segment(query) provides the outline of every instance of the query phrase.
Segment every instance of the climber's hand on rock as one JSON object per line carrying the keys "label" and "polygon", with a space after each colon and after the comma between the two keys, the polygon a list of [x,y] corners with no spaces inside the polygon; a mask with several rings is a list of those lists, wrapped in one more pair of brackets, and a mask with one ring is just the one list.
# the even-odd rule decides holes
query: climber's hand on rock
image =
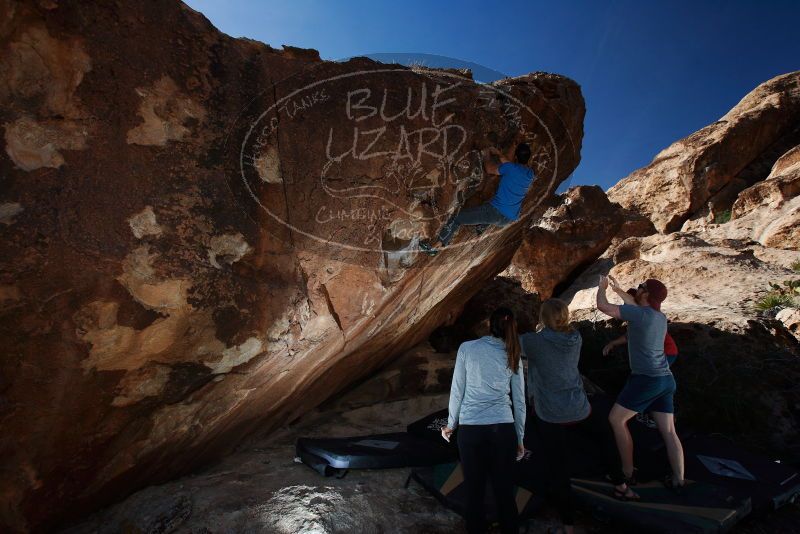
{"label": "climber's hand on rock", "polygon": [[609,285],[609,281],[608,277],[604,276],[601,275],[599,281],[599,289],[602,291],[606,291]]}

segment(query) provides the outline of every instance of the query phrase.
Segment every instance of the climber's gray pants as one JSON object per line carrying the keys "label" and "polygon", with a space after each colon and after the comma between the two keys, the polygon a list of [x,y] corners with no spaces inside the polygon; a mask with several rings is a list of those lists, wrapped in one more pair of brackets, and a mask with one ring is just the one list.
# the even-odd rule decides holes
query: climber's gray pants
{"label": "climber's gray pants", "polygon": [[487,225],[492,224],[498,226],[505,226],[513,221],[497,210],[491,203],[487,202],[478,206],[463,209],[446,223],[439,233],[438,238],[442,245],[447,246],[461,225]]}

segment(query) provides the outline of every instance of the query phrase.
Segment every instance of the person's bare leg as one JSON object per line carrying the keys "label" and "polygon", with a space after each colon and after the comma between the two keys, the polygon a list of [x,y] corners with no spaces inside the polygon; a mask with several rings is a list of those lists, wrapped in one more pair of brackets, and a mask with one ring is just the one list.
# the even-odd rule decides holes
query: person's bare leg
{"label": "person's bare leg", "polygon": [[653,417],[665,443],[669,460],[673,473],[673,479],[677,485],[682,485],[684,482],[684,455],[681,442],[675,430],[674,417],[672,413],[652,412]]}
{"label": "person's bare leg", "polygon": [[614,435],[620,457],[623,474],[627,477],[631,477],[634,471],[633,458],[633,441],[626,423],[637,414],[635,412],[615,403],[609,414],[609,419]]}
{"label": "person's bare leg", "polygon": [[[625,477],[631,478],[634,472],[633,457],[633,441],[626,423],[637,413],[615,403],[609,414],[609,422],[612,428],[620,457],[622,470]],[[624,482],[615,486],[616,490],[622,493],[629,498],[638,498],[638,495]]]}

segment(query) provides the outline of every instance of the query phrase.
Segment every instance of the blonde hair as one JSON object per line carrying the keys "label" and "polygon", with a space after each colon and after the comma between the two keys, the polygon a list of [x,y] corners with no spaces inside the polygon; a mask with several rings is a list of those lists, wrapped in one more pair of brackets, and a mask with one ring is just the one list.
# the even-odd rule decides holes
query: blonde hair
{"label": "blonde hair", "polygon": [[562,332],[568,332],[573,330],[569,320],[569,312],[568,305],[562,300],[555,298],[551,298],[542,303],[540,310],[539,319],[541,324],[555,331]]}

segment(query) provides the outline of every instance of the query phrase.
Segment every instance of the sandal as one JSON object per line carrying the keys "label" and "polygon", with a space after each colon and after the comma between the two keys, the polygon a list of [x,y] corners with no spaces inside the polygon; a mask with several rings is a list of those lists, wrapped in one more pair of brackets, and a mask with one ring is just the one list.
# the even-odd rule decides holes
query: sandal
{"label": "sandal", "polygon": [[622,482],[616,482],[617,479],[610,474],[606,474],[605,478],[609,482],[614,483],[614,485],[618,485],[623,482],[628,486],[636,486],[638,483],[636,476],[638,469],[634,467],[633,474],[629,477],[625,476],[623,472],[622,477]]}
{"label": "sandal", "polygon": [[620,490],[615,487],[614,488],[613,496],[614,498],[623,502],[634,501],[640,501],[641,497],[630,488],[631,487],[627,485],[625,490]]}
{"label": "sandal", "polygon": [[681,484],[677,484],[674,479],[672,475],[669,475],[664,478],[663,483],[666,488],[674,492],[676,495],[681,496],[684,494],[685,482]]}

